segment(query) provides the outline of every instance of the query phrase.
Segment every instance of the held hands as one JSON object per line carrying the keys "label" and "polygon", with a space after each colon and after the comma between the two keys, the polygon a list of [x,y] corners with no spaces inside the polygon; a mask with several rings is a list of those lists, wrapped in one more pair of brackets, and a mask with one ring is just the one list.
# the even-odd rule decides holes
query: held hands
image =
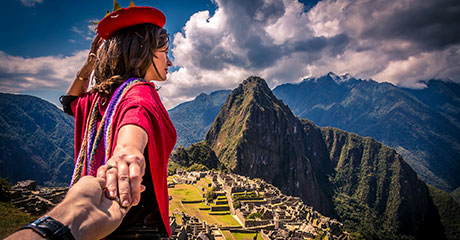
{"label": "held hands", "polygon": [[69,189],[68,193],[62,203],[52,210],[48,215],[56,219],[69,227],[72,233],[76,239],[101,239],[116,229],[120,224],[129,209],[120,206],[118,202],[111,200],[104,196],[105,181],[101,178],[96,178],[89,176],[84,176],[72,187]]}
{"label": "held hands", "polygon": [[112,199],[116,199],[118,195],[120,204],[124,207],[134,206],[138,204],[140,200],[140,193],[145,190],[145,186],[141,185],[143,177],[145,173],[145,160],[143,154],[136,150],[128,147],[116,148],[113,155],[106,164],[102,166],[98,169],[97,176],[101,178],[106,179],[107,183],[108,194]]}
{"label": "held hands", "polygon": [[145,186],[141,185],[145,170],[145,159],[143,154],[146,147],[147,146],[148,136],[144,129],[136,125],[127,124],[121,127],[118,132],[117,141],[112,157],[107,161],[106,165],[102,166],[98,169],[97,176],[106,179],[108,192],[111,198],[116,198],[118,194],[120,204],[124,207],[138,204],[140,200],[140,193],[145,190]]}

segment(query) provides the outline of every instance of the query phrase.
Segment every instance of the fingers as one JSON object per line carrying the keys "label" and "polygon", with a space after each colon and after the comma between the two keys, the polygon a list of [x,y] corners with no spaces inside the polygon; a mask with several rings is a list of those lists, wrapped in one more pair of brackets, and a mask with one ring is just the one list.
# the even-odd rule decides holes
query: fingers
{"label": "fingers", "polygon": [[124,162],[119,162],[118,165],[119,169],[118,170],[118,188],[120,200],[121,205],[124,207],[128,207],[131,203],[131,192],[130,181],[129,170],[128,165]]}
{"label": "fingers", "polygon": [[118,196],[117,195],[118,189],[117,190],[118,180],[118,168],[115,166],[108,165],[107,168],[106,174],[106,178],[107,184],[106,184],[109,194],[110,198],[113,199]]}
{"label": "fingers", "polygon": [[141,186],[142,179],[141,168],[136,164],[131,164],[129,168],[129,177],[130,181],[131,193],[132,205],[136,205],[138,204],[140,200]]}
{"label": "fingers", "polygon": [[102,190],[103,189],[106,187],[106,182],[105,178],[102,178],[98,177],[96,178]]}
{"label": "fingers", "polygon": [[106,177],[107,165],[102,165],[104,166],[100,166],[97,171],[97,177],[106,180]]}
{"label": "fingers", "polygon": [[100,45],[102,41],[100,40],[102,39],[99,35],[95,35],[97,36],[93,39],[91,46],[91,52],[93,52],[94,53]]}
{"label": "fingers", "polygon": [[118,195],[121,206],[126,207],[139,204],[141,197],[141,192],[145,191],[145,186],[141,185],[143,176],[145,172],[145,161],[142,155],[140,156],[131,155],[133,156],[124,156],[120,158],[113,158],[104,166],[102,166],[98,169],[97,176],[106,179],[108,196],[111,199],[115,199]]}

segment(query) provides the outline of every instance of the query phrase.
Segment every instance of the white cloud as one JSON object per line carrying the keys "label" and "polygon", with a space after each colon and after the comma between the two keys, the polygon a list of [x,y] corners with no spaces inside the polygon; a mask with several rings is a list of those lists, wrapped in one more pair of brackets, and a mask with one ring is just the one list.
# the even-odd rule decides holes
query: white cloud
{"label": "white cloud", "polygon": [[448,79],[454,79],[458,81],[458,76],[460,76],[460,67],[451,67],[460,64],[460,45],[455,46],[442,51],[424,52],[410,57],[404,60],[391,61],[385,69],[374,76],[373,78],[379,81],[385,80],[389,80],[395,84],[405,87],[416,88],[422,88],[426,85],[419,83],[420,80],[427,80],[435,78]]}
{"label": "white cloud", "polygon": [[86,59],[89,50],[82,50],[71,56],[50,56],[31,58],[27,58],[9,55],[2,51],[0,51],[0,92],[19,92],[29,90],[58,89],[65,91]]}
{"label": "white cloud", "polygon": [[[87,40],[92,41],[96,34],[96,27],[93,23],[87,25],[87,26],[82,29],[76,26],[72,26],[71,30],[76,33],[82,38],[85,40]],[[91,21],[96,22],[98,22],[98,20],[94,19],[90,21],[89,21],[89,20],[85,22],[91,22]]]}
{"label": "white cloud", "polygon": [[[378,81],[385,81],[408,87],[421,87],[418,81],[433,78],[447,78],[460,82],[458,66],[460,42],[460,34],[451,30],[460,27],[460,10],[458,2],[454,0],[442,0],[416,1],[408,0],[394,1],[378,0],[374,1],[358,0],[323,0],[308,11],[296,0],[265,0],[255,1],[233,0],[214,0],[217,7],[215,14],[211,15],[206,11],[195,13],[184,26],[183,33],[175,33],[172,54],[179,69],[169,75],[169,80],[161,85],[165,87],[160,90],[167,107],[171,107],[185,100],[190,100],[200,93],[223,89],[233,88],[247,76],[258,75],[266,79],[271,87],[288,82],[296,82],[306,77],[323,75],[331,71],[341,75],[347,73],[360,78],[372,78]],[[425,16],[419,18],[413,16]]]}
{"label": "white cloud", "polygon": [[34,7],[37,3],[41,3],[44,1],[42,0],[20,0],[21,4],[22,4],[27,7]]}

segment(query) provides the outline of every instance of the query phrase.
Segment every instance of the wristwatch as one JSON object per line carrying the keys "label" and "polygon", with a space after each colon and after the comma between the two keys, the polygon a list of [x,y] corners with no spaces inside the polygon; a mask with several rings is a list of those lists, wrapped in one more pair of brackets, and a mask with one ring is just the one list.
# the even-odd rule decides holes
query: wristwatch
{"label": "wristwatch", "polygon": [[45,216],[42,217],[20,228],[22,229],[31,229],[42,237],[47,239],[54,240],[75,240],[69,228],[58,221],[49,216]]}

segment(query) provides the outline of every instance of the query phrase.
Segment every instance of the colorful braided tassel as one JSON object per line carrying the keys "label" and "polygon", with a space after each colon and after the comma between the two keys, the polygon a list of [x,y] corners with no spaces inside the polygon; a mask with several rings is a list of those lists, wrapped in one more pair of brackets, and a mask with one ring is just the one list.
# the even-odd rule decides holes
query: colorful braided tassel
{"label": "colorful braided tassel", "polygon": [[[97,128],[97,117],[99,113],[99,103],[98,99],[92,102],[91,113],[88,117],[86,124],[85,133],[75,165],[70,186],[76,183],[82,176],[87,175],[95,176],[98,168],[106,163],[109,157],[112,139],[111,138],[112,124],[115,111],[121,100],[129,89],[139,82],[145,82],[145,80],[138,78],[130,78],[124,82],[121,86],[119,86],[113,95],[102,118],[100,125]],[[98,146],[103,137],[104,139],[104,148],[105,146],[104,158],[95,158]]]}

